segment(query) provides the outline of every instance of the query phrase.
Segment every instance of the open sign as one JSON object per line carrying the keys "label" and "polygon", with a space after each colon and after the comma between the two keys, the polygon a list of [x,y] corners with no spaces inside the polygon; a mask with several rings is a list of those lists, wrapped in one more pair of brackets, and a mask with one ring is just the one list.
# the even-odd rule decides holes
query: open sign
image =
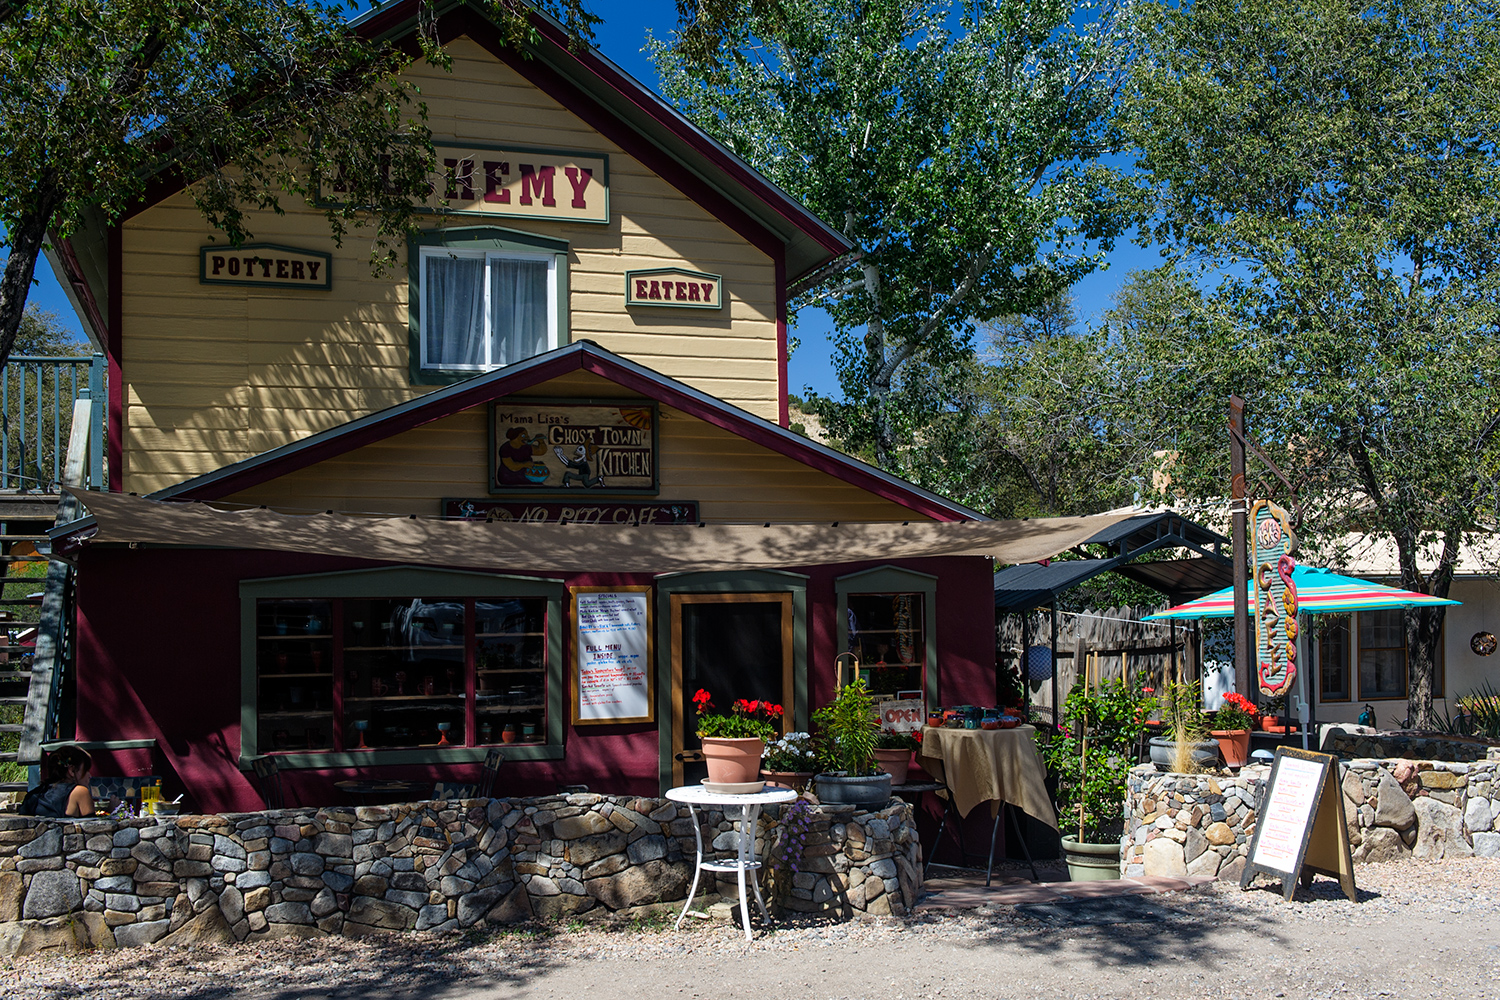
{"label": "open sign", "polygon": [[891,700],[882,702],[877,705],[882,729],[893,732],[912,732],[919,731],[925,722],[925,708],[922,700]]}

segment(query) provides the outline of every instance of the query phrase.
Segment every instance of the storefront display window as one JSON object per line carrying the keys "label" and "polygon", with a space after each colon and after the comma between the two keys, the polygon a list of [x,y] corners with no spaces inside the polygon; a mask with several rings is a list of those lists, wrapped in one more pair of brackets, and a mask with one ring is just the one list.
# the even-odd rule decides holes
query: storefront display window
{"label": "storefront display window", "polygon": [[[267,750],[377,749],[394,747],[455,746],[540,742],[545,734],[547,677],[546,600],[537,597],[503,600],[389,598],[324,601],[260,601],[259,620],[269,630],[260,636],[260,743]],[[343,620],[337,635],[331,630],[336,619]],[[340,726],[333,726],[336,705]]]}
{"label": "storefront display window", "polygon": [[890,594],[850,594],[846,614],[847,648],[859,658],[862,675],[875,695],[893,695],[906,690],[921,690],[925,660],[925,647],[922,594],[894,593]]}
{"label": "storefront display window", "polygon": [[893,566],[884,566],[855,573],[836,579],[839,652],[850,652],[859,658],[861,673],[876,696],[889,697],[908,691],[920,691],[929,705],[939,704],[936,647],[933,626],[937,581],[933,576]]}
{"label": "storefront display window", "polygon": [[[247,753],[364,755],[387,751],[445,753],[501,744],[560,751],[562,728],[561,693],[561,585],[551,581],[422,570],[393,570],[330,574],[242,584],[247,616],[254,622],[252,676],[247,678]],[[429,585],[425,588],[388,593],[402,583]],[[283,591],[256,597],[255,591]]]}

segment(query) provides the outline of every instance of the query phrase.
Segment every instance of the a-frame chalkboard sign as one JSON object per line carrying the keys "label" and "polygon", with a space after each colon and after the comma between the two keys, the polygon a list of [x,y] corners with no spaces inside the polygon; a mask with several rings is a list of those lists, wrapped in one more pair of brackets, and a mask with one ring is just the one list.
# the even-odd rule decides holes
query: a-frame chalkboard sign
{"label": "a-frame chalkboard sign", "polygon": [[1283,747],[1277,750],[1260,808],[1247,862],[1241,878],[1241,889],[1248,888],[1255,875],[1261,872],[1281,877],[1284,899],[1291,901],[1299,876],[1304,885],[1310,885],[1316,873],[1336,878],[1351,901],[1357,900],[1336,756]]}

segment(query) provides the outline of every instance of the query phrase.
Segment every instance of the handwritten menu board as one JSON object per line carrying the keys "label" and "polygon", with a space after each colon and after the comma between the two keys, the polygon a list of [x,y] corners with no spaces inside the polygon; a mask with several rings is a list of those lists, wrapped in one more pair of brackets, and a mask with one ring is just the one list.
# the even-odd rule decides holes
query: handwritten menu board
{"label": "handwritten menu board", "polygon": [[1248,858],[1240,884],[1247,888],[1257,872],[1280,876],[1285,899],[1291,900],[1299,877],[1308,886],[1316,873],[1336,877],[1351,900],[1357,899],[1335,756],[1284,747],[1278,749],[1260,806]]}
{"label": "handwritten menu board", "polygon": [[573,679],[573,720],[574,725],[654,721],[654,693],[649,604],[650,588],[579,588],[571,590],[576,672]]}

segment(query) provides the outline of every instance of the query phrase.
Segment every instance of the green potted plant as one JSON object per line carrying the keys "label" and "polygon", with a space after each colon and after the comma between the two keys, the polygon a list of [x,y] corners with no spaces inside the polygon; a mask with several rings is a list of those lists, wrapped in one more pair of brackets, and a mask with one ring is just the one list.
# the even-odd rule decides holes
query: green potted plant
{"label": "green potted plant", "polygon": [[911,765],[912,755],[920,746],[920,742],[914,734],[907,732],[894,732],[882,730],[877,737],[876,755],[877,765],[884,771],[889,774],[893,785],[904,785],[907,781],[908,772]]}
{"label": "green potted plant", "polygon": [[805,732],[789,732],[780,739],[766,745],[761,760],[761,776],[772,786],[791,788],[799,792],[804,791],[818,770],[818,759],[811,735]]}
{"label": "green potted plant", "polygon": [[1291,731],[1289,720],[1282,716],[1286,703],[1286,694],[1282,693],[1268,698],[1264,703],[1261,709],[1260,723],[1262,731],[1278,734],[1285,734]]}
{"label": "green potted plant", "polygon": [[713,784],[750,784],[758,781],[762,755],[766,742],[776,737],[776,727],[773,721],[782,717],[782,706],[765,701],[740,699],[733,702],[728,712],[715,712],[711,693],[700,688],[692,698],[697,714],[697,732],[708,769],[708,781]]}
{"label": "green potted plant", "polygon": [[1137,687],[1117,680],[1101,683],[1095,692],[1080,682],[1065,700],[1063,724],[1043,749],[1043,757],[1056,782],[1056,794],[1064,857],[1074,881],[1118,878],[1124,802],[1129,771],[1134,764],[1145,717],[1154,700]]}
{"label": "green potted plant", "polygon": [[1255,728],[1259,711],[1246,697],[1234,691],[1225,695],[1223,702],[1213,717],[1211,735],[1218,741],[1220,752],[1227,767],[1237,770],[1248,761],[1251,730]]}
{"label": "green potted plant", "polygon": [[876,751],[880,729],[868,690],[863,680],[858,679],[842,687],[833,701],[815,712],[813,718],[819,760],[825,770],[814,779],[817,796],[824,803],[850,804],[872,808],[884,806],[890,799],[891,775],[876,767]]}
{"label": "green potted plant", "polygon": [[1219,762],[1219,747],[1217,741],[1209,737],[1200,703],[1198,684],[1180,681],[1164,683],[1158,699],[1164,735],[1149,740],[1151,762],[1160,770],[1181,773],[1193,773],[1215,765]]}

